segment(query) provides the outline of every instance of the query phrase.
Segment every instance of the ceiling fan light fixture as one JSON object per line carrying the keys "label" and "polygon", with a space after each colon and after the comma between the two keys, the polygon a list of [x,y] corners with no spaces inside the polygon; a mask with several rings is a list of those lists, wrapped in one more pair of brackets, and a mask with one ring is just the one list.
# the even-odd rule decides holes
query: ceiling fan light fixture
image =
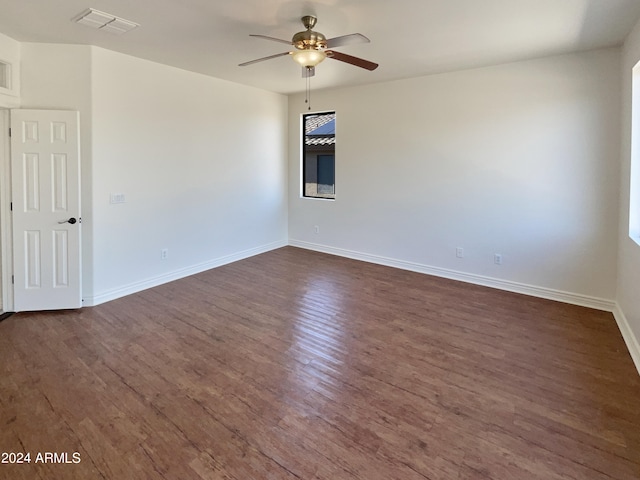
{"label": "ceiling fan light fixture", "polygon": [[303,67],[314,67],[323,61],[326,57],[326,53],[322,50],[310,49],[306,49],[304,50],[295,50],[292,54],[293,59]]}

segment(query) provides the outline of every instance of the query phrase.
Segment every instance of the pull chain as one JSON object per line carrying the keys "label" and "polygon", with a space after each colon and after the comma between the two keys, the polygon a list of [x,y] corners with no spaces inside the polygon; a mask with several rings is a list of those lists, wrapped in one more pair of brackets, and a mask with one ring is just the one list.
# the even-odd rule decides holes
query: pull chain
{"label": "pull chain", "polygon": [[306,77],[305,101],[308,105],[308,109],[310,112],[311,108],[311,88],[310,83],[311,79],[310,70],[311,72],[311,67],[306,67],[305,77]]}

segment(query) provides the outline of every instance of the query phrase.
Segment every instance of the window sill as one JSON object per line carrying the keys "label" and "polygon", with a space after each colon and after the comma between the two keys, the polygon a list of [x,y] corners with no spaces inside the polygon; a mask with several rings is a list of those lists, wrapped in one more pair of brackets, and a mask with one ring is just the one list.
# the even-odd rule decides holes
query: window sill
{"label": "window sill", "polygon": [[335,198],[331,198],[313,197],[305,196],[301,195],[299,199],[308,200],[328,202],[332,202],[336,200]]}

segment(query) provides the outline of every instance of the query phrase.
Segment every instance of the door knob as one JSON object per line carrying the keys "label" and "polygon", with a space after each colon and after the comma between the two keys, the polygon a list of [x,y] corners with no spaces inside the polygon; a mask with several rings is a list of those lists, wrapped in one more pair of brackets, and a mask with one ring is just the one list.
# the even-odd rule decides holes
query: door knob
{"label": "door knob", "polygon": [[77,222],[76,218],[72,217],[67,220],[64,221],[60,221],[57,223],[61,224],[68,223],[73,225],[73,224],[77,223]]}

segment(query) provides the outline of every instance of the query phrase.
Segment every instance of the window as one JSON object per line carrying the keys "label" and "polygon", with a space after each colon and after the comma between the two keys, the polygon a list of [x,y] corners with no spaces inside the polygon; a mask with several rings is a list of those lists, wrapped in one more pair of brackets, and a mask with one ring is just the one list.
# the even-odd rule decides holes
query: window
{"label": "window", "polygon": [[10,81],[11,77],[11,65],[0,60],[0,88],[6,89],[10,89],[11,87]]}
{"label": "window", "polygon": [[320,113],[303,115],[303,142],[302,165],[302,193],[304,197],[331,199],[335,199],[335,146],[336,142],[335,131],[336,112],[331,112]]}
{"label": "window", "polygon": [[632,131],[631,140],[631,161],[630,184],[629,223],[629,235],[636,243],[640,244],[640,62],[633,68],[632,87],[632,114],[631,127]]}

